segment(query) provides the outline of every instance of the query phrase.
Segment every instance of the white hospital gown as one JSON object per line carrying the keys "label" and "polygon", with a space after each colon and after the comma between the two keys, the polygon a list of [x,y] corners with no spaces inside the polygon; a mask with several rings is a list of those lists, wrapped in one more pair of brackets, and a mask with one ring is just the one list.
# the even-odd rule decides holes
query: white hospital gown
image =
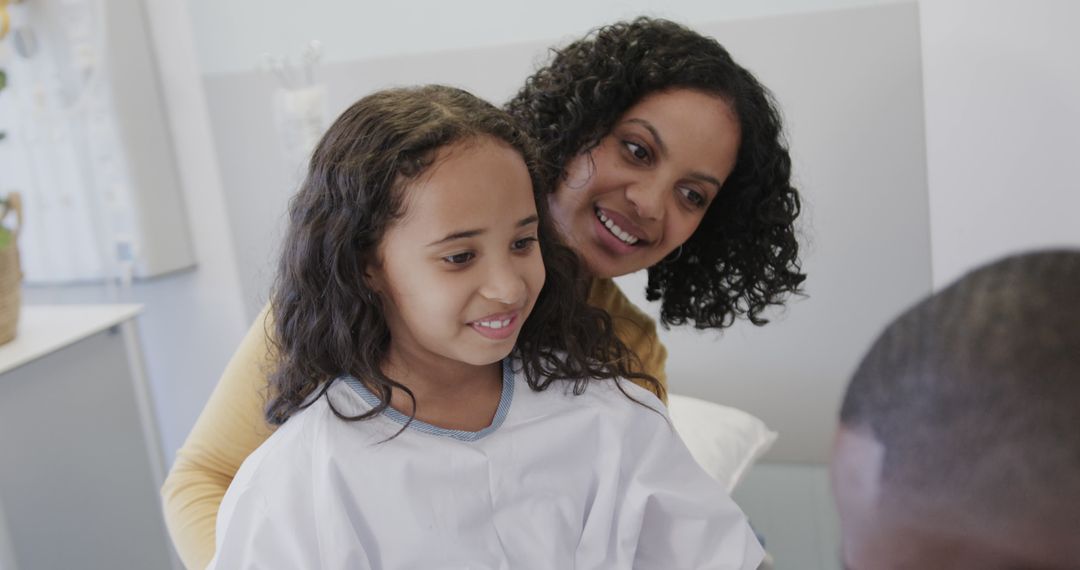
{"label": "white hospital gown", "polygon": [[[446,430],[415,421],[394,439],[406,417],[391,410],[368,421],[348,422],[335,417],[324,396],[290,419],[244,462],[223,500],[217,522],[217,554],[209,568],[230,569],[560,569],[754,569],[764,555],[743,514],[722,488],[698,466],[667,420],[664,406],[649,392],[625,381],[622,386],[648,408],[630,401],[610,382],[595,382],[577,397],[561,382],[540,393],[530,390],[523,376],[505,365],[502,398],[493,425],[477,433]],[[369,409],[378,400],[353,379],[338,379],[326,394],[341,413],[352,416]]]}

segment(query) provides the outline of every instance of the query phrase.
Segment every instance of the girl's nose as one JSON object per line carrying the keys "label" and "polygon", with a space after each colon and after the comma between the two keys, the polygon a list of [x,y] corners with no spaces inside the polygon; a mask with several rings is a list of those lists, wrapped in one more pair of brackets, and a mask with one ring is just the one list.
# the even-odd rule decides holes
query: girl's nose
{"label": "girl's nose", "polygon": [[494,261],[493,266],[489,271],[486,281],[480,291],[484,297],[507,305],[519,305],[526,295],[526,286],[525,279],[510,260]]}

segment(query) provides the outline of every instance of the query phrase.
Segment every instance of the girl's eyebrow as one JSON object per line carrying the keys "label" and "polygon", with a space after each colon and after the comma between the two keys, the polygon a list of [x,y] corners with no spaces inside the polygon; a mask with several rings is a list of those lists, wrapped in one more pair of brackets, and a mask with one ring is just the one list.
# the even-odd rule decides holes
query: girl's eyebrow
{"label": "girl's eyebrow", "polygon": [[[430,247],[443,244],[447,242],[474,237],[485,233],[487,229],[472,229],[453,232],[440,239],[429,243],[427,247]],[[537,215],[533,214],[518,221],[514,226],[520,228],[532,224],[537,223],[539,219]]]}

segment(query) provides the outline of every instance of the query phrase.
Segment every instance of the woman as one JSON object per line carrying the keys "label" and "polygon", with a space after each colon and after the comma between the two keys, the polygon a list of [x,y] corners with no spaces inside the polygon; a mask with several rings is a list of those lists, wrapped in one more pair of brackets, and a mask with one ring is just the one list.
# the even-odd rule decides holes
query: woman
{"label": "woman", "polygon": [[[790,183],[790,159],[783,140],[780,117],[767,91],[715,41],[671,22],[643,18],[602,28],[556,52],[550,63],[532,76],[506,107],[538,141],[544,159],[543,182],[554,189],[548,201],[563,239],[576,250],[593,278],[588,302],[612,315],[618,337],[637,354],[642,371],[662,381],[657,395],[664,396],[666,349],[660,344],[653,321],[628,301],[610,278],[648,268],[647,299],[661,301],[661,321],[665,326],[691,324],[700,329],[727,327],[739,315],[758,325],[766,323],[760,312],[797,291],[805,276],[800,272],[793,223],[799,212],[799,196]],[[168,528],[186,565],[202,568],[213,557],[214,527],[218,506],[240,464],[272,431],[263,417],[267,373],[272,362],[263,314],[256,321],[233,358],[173,466],[163,490]]]}

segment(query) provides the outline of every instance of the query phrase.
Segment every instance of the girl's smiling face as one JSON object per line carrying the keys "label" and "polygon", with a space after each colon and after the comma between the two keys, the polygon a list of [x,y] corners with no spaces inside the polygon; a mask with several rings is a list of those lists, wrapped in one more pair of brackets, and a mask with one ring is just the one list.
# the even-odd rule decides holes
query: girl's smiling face
{"label": "girl's smiling face", "polygon": [[564,239],[575,249],[594,277],[613,277],[638,271],[658,263],[693,235],[726,178],[735,167],[740,140],[740,127],[730,104],[719,97],[691,89],[675,89],[649,95],[627,110],[597,147],[578,155],[566,166],[566,177],[550,198],[552,213]]}
{"label": "girl's smiling face", "polygon": [[368,270],[373,285],[382,298],[391,339],[390,354],[395,360],[438,365],[488,365],[509,355],[545,281],[545,271],[537,239],[538,221],[531,179],[522,157],[512,147],[487,137],[460,142],[438,150],[430,169],[405,187],[404,216],[389,227],[379,245],[379,263]]}

